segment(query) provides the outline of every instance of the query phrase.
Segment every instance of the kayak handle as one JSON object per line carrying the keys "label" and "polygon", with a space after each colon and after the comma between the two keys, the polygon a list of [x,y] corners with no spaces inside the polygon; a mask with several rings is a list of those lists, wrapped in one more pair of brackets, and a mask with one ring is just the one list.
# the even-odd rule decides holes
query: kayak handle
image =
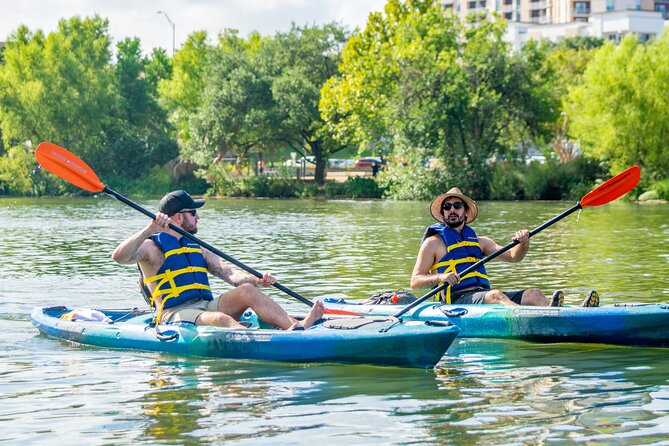
{"label": "kayak handle", "polygon": [[442,327],[448,327],[454,325],[449,321],[430,320],[426,320],[428,321],[425,321],[425,325],[431,326]]}
{"label": "kayak handle", "polygon": [[450,317],[458,317],[466,315],[469,311],[467,309],[461,308],[447,309],[442,307],[440,309],[445,316]]}
{"label": "kayak handle", "polygon": [[175,340],[179,338],[179,333],[175,331],[168,332],[171,334],[168,334],[161,332],[156,328],[155,332],[156,338],[160,340],[160,341],[169,342]]}

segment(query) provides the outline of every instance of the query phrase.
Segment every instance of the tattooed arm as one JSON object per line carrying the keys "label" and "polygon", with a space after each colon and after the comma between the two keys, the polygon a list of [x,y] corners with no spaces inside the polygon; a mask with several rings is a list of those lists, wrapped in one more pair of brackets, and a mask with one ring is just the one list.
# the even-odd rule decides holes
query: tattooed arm
{"label": "tattooed arm", "polygon": [[244,283],[249,283],[255,285],[258,283],[258,279],[254,276],[237,269],[233,268],[216,255],[203,247],[202,249],[207,265],[208,271],[213,275],[234,286],[238,286]]}

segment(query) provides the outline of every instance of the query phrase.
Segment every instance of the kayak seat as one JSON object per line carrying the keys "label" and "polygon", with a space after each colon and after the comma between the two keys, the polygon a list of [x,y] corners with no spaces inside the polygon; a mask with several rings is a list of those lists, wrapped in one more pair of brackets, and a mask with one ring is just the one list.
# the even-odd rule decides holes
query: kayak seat
{"label": "kayak seat", "polygon": [[332,319],[325,321],[322,325],[323,327],[332,329],[349,330],[357,329],[363,327],[386,326],[391,323],[393,324],[400,321],[394,317],[357,317],[359,318]]}
{"label": "kayak seat", "polygon": [[360,304],[364,305],[407,305],[417,300],[417,297],[411,293],[400,289],[400,290],[382,292],[374,295]]}

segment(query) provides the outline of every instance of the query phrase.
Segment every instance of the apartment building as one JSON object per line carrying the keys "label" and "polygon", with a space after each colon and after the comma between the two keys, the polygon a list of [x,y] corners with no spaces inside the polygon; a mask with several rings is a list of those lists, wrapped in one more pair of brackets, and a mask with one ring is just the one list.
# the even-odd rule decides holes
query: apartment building
{"label": "apartment building", "polygon": [[442,0],[444,9],[452,9],[461,19],[465,19],[468,14],[476,12],[496,12],[509,21],[544,24],[558,24],[576,22],[587,22],[592,15],[607,12],[631,10],[656,11],[661,13],[664,19],[669,19],[669,0]]}
{"label": "apartment building", "polygon": [[495,12],[509,21],[505,39],[511,43],[515,49],[520,49],[529,39],[548,39],[555,42],[568,37],[586,36],[602,38],[618,41],[627,34],[636,34],[641,41],[645,41],[663,32],[669,17],[669,0],[443,0],[443,8],[453,10],[463,21],[468,14],[476,12],[490,13]]}

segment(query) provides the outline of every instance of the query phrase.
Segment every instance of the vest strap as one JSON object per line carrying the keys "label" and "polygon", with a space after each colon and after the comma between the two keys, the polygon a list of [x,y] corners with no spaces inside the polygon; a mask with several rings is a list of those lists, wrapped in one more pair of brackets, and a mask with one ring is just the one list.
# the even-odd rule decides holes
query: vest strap
{"label": "vest strap", "polygon": [[166,252],[165,251],[164,257],[167,258],[171,256],[172,255],[180,254],[193,253],[202,253],[202,251],[200,248],[182,247],[181,248],[170,250]]}
{"label": "vest strap", "polygon": [[[173,270],[167,270],[162,274],[157,275],[144,279],[145,284],[158,281],[164,278],[168,280],[173,279],[173,278],[182,274],[198,272],[206,273],[208,272],[207,268],[190,266],[184,268],[172,271]],[[164,280],[160,282],[164,284]]]}
{"label": "vest strap", "polygon": [[455,266],[464,263],[477,263],[480,259],[473,257],[466,257],[459,259],[453,259],[437,263],[432,266],[429,271],[431,272],[441,267],[446,266],[450,267],[446,270],[450,272],[455,272]]}
{"label": "vest strap", "polygon": [[480,245],[478,242],[462,241],[457,243],[447,246],[447,252],[449,252],[453,250],[458,248],[470,246],[471,247],[479,247],[480,249]]}

